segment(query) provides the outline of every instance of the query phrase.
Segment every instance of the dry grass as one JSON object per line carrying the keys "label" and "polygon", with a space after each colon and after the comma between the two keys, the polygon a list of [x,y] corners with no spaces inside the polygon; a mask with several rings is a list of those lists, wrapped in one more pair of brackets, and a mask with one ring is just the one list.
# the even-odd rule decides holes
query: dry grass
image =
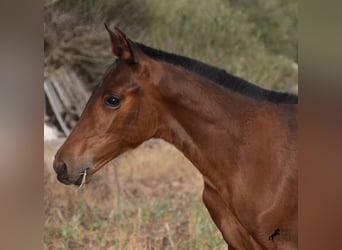
{"label": "dry grass", "polygon": [[[61,141],[50,142],[45,144],[45,190],[44,201],[45,209],[44,242],[45,249],[227,249],[219,232],[214,225],[201,200],[202,179],[199,173],[185,157],[170,145],[158,140],[154,140],[145,143],[135,150],[121,156],[106,166],[93,177],[91,181],[80,192],[76,187],[63,185],[58,182],[51,166],[52,158]],[[114,177],[116,169],[118,178]]]}

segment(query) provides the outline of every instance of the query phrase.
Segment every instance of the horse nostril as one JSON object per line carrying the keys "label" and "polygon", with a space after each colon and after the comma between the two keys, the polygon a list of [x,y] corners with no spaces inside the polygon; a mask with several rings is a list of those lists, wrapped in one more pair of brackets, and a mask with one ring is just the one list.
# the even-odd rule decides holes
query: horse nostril
{"label": "horse nostril", "polygon": [[54,160],[53,167],[58,176],[63,177],[61,178],[66,178],[67,176],[67,168],[66,164],[62,161],[57,162],[55,161]]}

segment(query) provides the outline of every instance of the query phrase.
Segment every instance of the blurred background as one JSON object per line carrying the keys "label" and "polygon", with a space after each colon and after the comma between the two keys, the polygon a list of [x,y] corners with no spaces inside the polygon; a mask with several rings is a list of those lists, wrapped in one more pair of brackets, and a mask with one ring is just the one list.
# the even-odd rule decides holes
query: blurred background
{"label": "blurred background", "polygon": [[44,160],[45,164],[44,173],[44,249],[226,249],[226,245],[212,221],[201,200],[202,182],[201,176],[188,160],[172,146],[159,140],[148,141],[135,150],[124,154],[97,173],[83,190],[58,183],[51,166],[54,154],[76,122],[93,86],[97,84],[106,67],[114,61],[109,49],[110,45],[103,23],[107,22],[111,27],[118,26],[131,39],[159,49],[193,58],[224,69],[229,72],[266,88],[297,93],[298,88],[297,29],[298,2],[294,0],[220,0],[202,1],[180,0],[169,1],[153,0],[73,0],[44,0],[44,87],[45,93]]}

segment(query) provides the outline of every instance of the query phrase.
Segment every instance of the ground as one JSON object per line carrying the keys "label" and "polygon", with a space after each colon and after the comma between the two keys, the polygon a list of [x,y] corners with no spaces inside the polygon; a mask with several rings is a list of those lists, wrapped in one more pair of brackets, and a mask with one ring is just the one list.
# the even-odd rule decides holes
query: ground
{"label": "ground", "polygon": [[213,223],[202,201],[201,196],[203,186],[201,176],[194,166],[178,151],[172,146],[160,140],[154,140],[146,142],[137,149],[126,153],[110,163],[93,176],[91,180],[82,190],[78,190],[76,186],[66,186],[58,182],[52,168],[52,162],[53,156],[64,139],[45,141],[44,192],[44,207],[45,211],[44,234],[44,249],[51,249],[197,249],[228,249],[220,234]]}

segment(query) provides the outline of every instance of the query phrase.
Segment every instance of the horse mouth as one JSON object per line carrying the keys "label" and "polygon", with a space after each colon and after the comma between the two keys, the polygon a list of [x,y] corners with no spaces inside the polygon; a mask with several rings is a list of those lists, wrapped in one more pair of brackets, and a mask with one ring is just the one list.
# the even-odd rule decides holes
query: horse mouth
{"label": "horse mouth", "polygon": [[[101,169],[102,166],[106,165],[109,161],[113,159],[115,157],[102,161],[95,165],[91,167],[87,167],[83,172],[77,179],[76,181],[72,182],[72,184],[73,184],[80,187],[89,182],[89,177],[91,176],[100,169]],[[86,175],[85,177],[83,176]],[[69,184],[71,184],[70,182]]]}
{"label": "horse mouth", "polygon": [[81,186],[82,183],[87,181],[87,179],[86,177],[84,181],[84,175],[88,176],[89,168],[87,168],[79,177],[73,184],[79,186]]}

